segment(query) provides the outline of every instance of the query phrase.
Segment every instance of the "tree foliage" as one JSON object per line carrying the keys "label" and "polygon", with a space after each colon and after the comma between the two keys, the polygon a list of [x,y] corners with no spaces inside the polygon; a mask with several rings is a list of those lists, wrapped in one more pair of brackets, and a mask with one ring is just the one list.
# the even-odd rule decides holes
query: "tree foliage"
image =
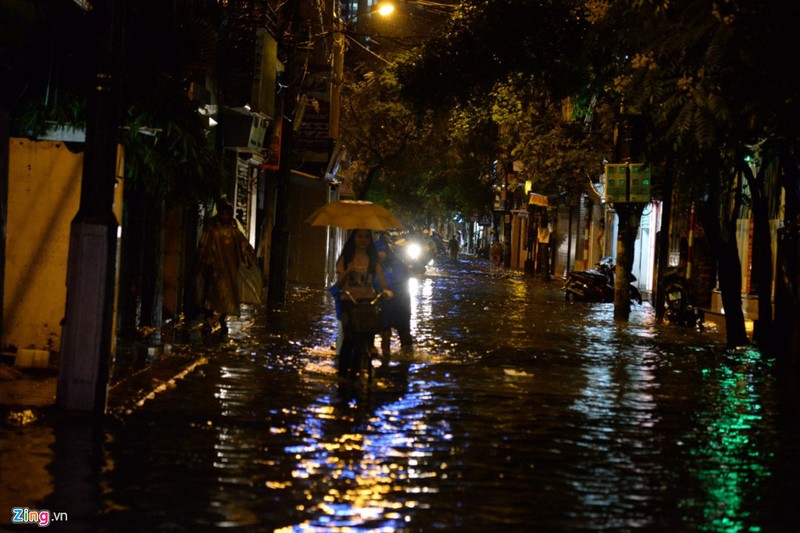
{"label": "tree foliage", "polygon": [[574,98],[554,102],[545,89],[539,86],[533,76],[518,74],[507,81],[496,85],[490,96],[493,122],[498,125],[502,133],[501,144],[506,146],[510,158],[523,164],[523,178],[531,181],[535,191],[545,194],[556,194],[561,193],[580,194],[602,172],[604,159],[609,159],[611,154],[611,136],[613,114],[607,104],[594,100]]}
{"label": "tree foliage", "polygon": [[[180,67],[190,51],[181,39],[198,38],[181,32],[176,37],[171,24],[179,26],[190,20],[173,20],[162,11],[152,11],[163,6],[140,3],[126,11],[125,31],[119,30],[123,49],[112,68],[118,98],[119,140],[125,150],[126,186],[171,201],[194,201],[208,198],[219,193],[224,179],[221,159],[210,142],[204,120],[198,113],[198,105],[191,101]],[[37,137],[42,135],[54,124],[83,128],[86,124],[87,101],[98,66],[97,20],[92,12],[86,13],[66,3],[43,8],[38,21],[49,38],[29,44],[30,49],[23,52],[38,62],[15,64],[15,78],[24,76],[26,84],[15,97],[11,111],[15,134]],[[153,24],[154,18],[160,20],[156,28]]]}
{"label": "tree foliage", "polygon": [[[617,110],[640,117],[647,126],[641,143],[642,157],[654,164],[670,162],[677,189],[706,204],[706,224],[718,220],[710,233],[722,240],[717,256],[731,258],[736,247],[732,223],[748,199],[740,186],[741,158],[758,145],[765,154],[794,154],[797,141],[798,86],[792,79],[793,59],[800,47],[797,26],[800,8],[790,3],[765,3],[754,0],[609,0],[536,2],[501,0],[462,3],[463,8],[445,33],[422,48],[420,56],[400,71],[405,96],[417,106],[438,109],[460,102],[480,100],[482,106],[491,106],[502,135],[500,147],[509,147],[538,181],[557,174],[563,179],[550,185],[569,191],[572,177],[586,171],[607,150],[611,141],[608,118]],[[559,120],[558,107],[566,96],[572,101],[592,101],[592,128],[580,128],[576,122]],[[729,306],[739,297],[733,284],[726,288]],[[795,190],[786,189],[791,202],[800,195]],[[786,167],[786,176],[795,176],[796,169]],[[757,194],[757,201],[771,201],[762,193]],[[796,187],[795,180],[785,180],[788,187]]]}
{"label": "tree foliage", "polygon": [[[580,191],[602,171],[602,161],[609,156],[609,137],[608,105],[598,105],[588,97],[572,100],[570,121],[564,122],[561,95],[574,95],[580,68],[575,36],[584,33],[587,24],[577,15],[576,6],[566,2],[486,2],[462,2],[445,31],[384,69],[384,73],[367,75],[358,100],[352,99],[345,117],[351,132],[348,143],[356,160],[361,183],[370,183],[369,173],[380,167],[383,177],[380,184],[369,185],[373,191],[414,202],[414,206],[429,204],[468,214],[481,214],[491,211],[494,160],[502,156],[524,162],[524,179],[532,179],[541,192]],[[375,139],[374,130],[396,124],[401,139],[388,138],[388,146]],[[375,125],[371,129],[356,117],[358,111]],[[532,32],[529,20],[537,20],[542,31]],[[390,92],[375,81],[390,80]],[[365,138],[378,147],[366,150]],[[366,133],[358,140],[353,134],[356,129]]]}
{"label": "tree foliage", "polygon": [[470,0],[461,2],[461,8],[454,14],[449,27],[438,36],[425,44],[419,57],[401,70],[400,76],[404,89],[404,96],[419,106],[438,108],[450,106],[455,100],[462,103],[493,91],[495,83],[517,73],[534,75],[539,85],[549,87],[554,99],[572,95],[574,86],[582,84],[585,65],[580,60],[580,45],[587,26],[578,9],[583,3],[553,0]]}
{"label": "tree foliage", "polygon": [[400,87],[397,80],[397,65],[406,57],[402,54],[396,57],[398,63],[392,63],[379,70],[367,72],[361,80],[350,85],[344,96],[342,131],[343,139],[353,163],[350,169],[357,195],[379,201],[393,207],[404,219],[417,225],[423,225],[450,212],[484,212],[491,199],[489,184],[480,181],[481,174],[489,165],[487,159],[492,151],[488,145],[481,151],[467,145],[473,141],[466,130],[456,130],[455,119],[449,115],[430,112],[419,115],[400,98]]}
{"label": "tree foliage", "polygon": [[173,78],[159,77],[153,80],[157,89],[140,92],[128,105],[121,137],[126,155],[126,177],[128,185],[154,196],[172,201],[197,202],[218,196],[222,187],[224,172],[221,157],[213,148],[204,118],[198,112],[197,104],[188,99],[185,91]]}

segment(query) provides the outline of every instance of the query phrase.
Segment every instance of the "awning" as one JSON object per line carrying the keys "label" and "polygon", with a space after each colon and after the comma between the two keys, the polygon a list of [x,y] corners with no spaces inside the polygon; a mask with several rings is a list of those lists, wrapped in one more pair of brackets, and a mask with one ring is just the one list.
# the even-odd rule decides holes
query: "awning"
{"label": "awning", "polygon": [[542,195],[534,193],[529,193],[529,205],[548,206],[548,201],[547,196]]}

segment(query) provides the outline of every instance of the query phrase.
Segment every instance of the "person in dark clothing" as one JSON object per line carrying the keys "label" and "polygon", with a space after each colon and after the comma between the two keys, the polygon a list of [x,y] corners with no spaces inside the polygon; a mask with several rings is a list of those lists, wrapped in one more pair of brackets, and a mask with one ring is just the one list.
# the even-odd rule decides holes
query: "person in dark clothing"
{"label": "person in dark clothing", "polygon": [[460,243],[457,237],[454,235],[449,238],[448,245],[450,259],[457,259],[460,248]]}
{"label": "person in dark clothing", "polygon": [[392,331],[393,328],[397,330],[402,348],[406,349],[414,345],[410,330],[411,303],[408,283],[410,275],[408,266],[395,254],[390,250],[386,242],[379,239],[376,243],[379,263],[382,267],[387,287],[393,294],[392,298],[383,302],[383,326],[381,336],[381,352],[384,357],[389,357]]}
{"label": "person in dark clothing", "polygon": [[203,277],[204,294],[202,304],[205,311],[205,328],[210,330],[214,321],[214,316],[217,315],[221,331],[226,332],[226,316],[239,314],[239,305],[241,301],[238,284],[238,275],[240,266],[246,263],[255,261],[255,254],[246,237],[240,230],[233,216],[233,206],[224,198],[216,202],[217,212],[205,225],[198,246],[197,253],[201,267],[200,273]]}

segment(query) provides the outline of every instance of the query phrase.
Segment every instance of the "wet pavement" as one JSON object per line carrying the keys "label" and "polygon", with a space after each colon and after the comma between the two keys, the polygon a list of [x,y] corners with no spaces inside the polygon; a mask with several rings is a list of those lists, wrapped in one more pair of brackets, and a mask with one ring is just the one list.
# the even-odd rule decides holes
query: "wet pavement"
{"label": "wet pavement", "polygon": [[612,304],[567,303],[558,283],[500,274],[481,260],[442,261],[412,285],[414,353],[401,352],[395,335],[393,356],[378,367],[372,384],[344,385],[336,379],[333,352],[337,326],[330,297],[324,290],[294,287],[284,308],[245,314],[232,324],[229,336],[198,339],[173,346],[183,364],[128,402],[117,401],[108,416],[99,421],[60,414],[51,409],[13,410],[0,429],[0,530],[12,530],[12,508],[49,511],[50,527],[71,531],[200,531],[221,528],[245,531],[451,531],[799,531],[800,518],[796,498],[800,468],[797,382],[783,378],[779,364],[754,349],[726,350],[722,335],[656,323],[650,304],[634,307],[629,324],[614,323]]}

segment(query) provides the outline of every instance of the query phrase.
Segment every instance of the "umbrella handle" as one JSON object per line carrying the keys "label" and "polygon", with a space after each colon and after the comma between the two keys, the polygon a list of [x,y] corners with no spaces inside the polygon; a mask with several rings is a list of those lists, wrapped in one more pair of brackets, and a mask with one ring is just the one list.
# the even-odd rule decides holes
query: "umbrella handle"
{"label": "umbrella handle", "polygon": [[384,298],[386,294],[385,291],[381,291],[370,303],[371,305],[375,305],[378,302],[383,298]]}
{"label": "umbrella handle", "polygon": [[356,303],[357,301],[347,289],[345,289],[344,292],[352,301],[352,302]]}

